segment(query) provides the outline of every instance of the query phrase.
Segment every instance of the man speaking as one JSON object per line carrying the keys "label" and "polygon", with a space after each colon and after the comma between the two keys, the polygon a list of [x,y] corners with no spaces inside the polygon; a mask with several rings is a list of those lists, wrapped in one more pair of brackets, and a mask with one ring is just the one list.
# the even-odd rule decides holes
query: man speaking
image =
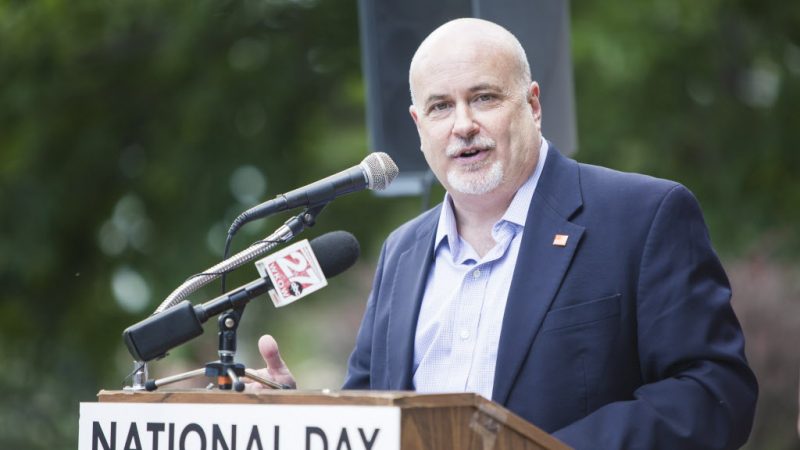
{"label": "man speaking", "polygon": [[[425,39],[413,57],[409,73],[412,101],[410,109],[427,163],[447,191],[442,204],[396,229],[385,242],[345,382],[345,389],[415,390],[423,392],[475,392],[490,398],[575,448],[737,448],[745,442],[751,429],[758,386],[745,358],[743,334],[729,302],[731,293],[727,278],[711,245],[698,202],[686,188],[674,182],[582,164],[562,156],[541,134],[540,86],[532,79],[526,55],[515,37],[499,25],[476,19],[459,19],[442,25]],[[268,366],[263,372],[280,383],[295,384],[271,336],[263,336],[258,345]]]}

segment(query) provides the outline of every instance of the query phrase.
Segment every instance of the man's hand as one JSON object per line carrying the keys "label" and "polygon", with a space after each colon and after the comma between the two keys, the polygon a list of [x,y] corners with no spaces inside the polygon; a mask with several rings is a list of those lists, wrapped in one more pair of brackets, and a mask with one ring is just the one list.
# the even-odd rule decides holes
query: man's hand
{"label": "man's hand", "polygon": [[[263,335],[258,342],[259,351],[266,365],[266,368],[257,370],[257,374],[262,377],[290,387],[293,389],[296,388],[296,383],[289,369],[281,357],[277,343],[271,335]],[[257,382],[246,380],[246,391],[256,391],[269,388]]]}

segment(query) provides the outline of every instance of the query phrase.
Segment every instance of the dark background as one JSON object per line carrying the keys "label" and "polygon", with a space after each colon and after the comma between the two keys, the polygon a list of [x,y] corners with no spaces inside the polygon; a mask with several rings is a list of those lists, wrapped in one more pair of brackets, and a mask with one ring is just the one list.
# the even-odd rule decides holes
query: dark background
{"label": "dark background", "polygon": [[[132,367],[120,331],[147,316],[185,278],[219,261],[225,231],[237,213],[259,201],[358,163],[368,151],[356,0],[198,0],[193,2],[52,0],[0,1],[0,392],[0,447],[19,449],[76,448],[79,401],[94,401],[98,389],[118,389]],[[585,0],[570,5],[579,160],[674,179],[690,187],[702,203],[715,245],[725,263],[734,288],[734,304],[745,329],[748,356],[762,385],[756,423],[748,449],[797,449],[798,353],[800,338],[800,182],[800,131],[800,2],[740,0],[622,2]],[[240,335],[240,359],[253,367],[261,364],[253,346],[260,333],[274,333],[303,388],[338,388],[363,308],[380,243],[389,231],[420,211],[419,198],[379,198],[362,192],[337,200],[303,236],[310,238],[332,229],[351,230],[363,245],[362,261],[323,291],[278,311],[265,300],[250,303]],[[211,321],[205,335],[150,367],[155,376],[191,369],[216,358],[216,328]],[[235,251],[268,234],[287,218],[280,216],[246,226],[233,242]],[[256,278],[250,265],[232,274],[229,287]],[[218,284],[191,297],[196,303],[217,295]]]}

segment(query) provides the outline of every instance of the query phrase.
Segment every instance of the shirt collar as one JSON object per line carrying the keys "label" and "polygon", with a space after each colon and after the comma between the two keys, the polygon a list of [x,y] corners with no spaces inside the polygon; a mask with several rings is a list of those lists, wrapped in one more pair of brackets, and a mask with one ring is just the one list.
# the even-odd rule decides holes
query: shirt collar
{"label": "shirt collar", "polygon": [[[503,222],[511,223],[524,228],[533,195],[542,172],[549,148],[547,140],[542,137],[537,164],[531,175],[515,194],[508,208],[502,217],[494,226],[495,231]],[[434,245],[434,254],[446,238],[452,255],[459,255],[461,240],[457,232],[456,222],[450,194],[445,193],[438,223]]]}

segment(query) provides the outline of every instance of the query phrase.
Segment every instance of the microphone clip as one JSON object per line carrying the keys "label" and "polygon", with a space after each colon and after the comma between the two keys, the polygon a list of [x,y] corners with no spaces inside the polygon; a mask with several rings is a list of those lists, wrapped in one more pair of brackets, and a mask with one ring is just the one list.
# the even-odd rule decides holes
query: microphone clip
{"label": "microphone clip", "polygon": [[317,217],[320,213],[330,202],[325,202],[317,205],[310,206],[299,215],[294,218],[300,218],[303,224],[303,228],[308,228],[313,227],[316,223]]}

